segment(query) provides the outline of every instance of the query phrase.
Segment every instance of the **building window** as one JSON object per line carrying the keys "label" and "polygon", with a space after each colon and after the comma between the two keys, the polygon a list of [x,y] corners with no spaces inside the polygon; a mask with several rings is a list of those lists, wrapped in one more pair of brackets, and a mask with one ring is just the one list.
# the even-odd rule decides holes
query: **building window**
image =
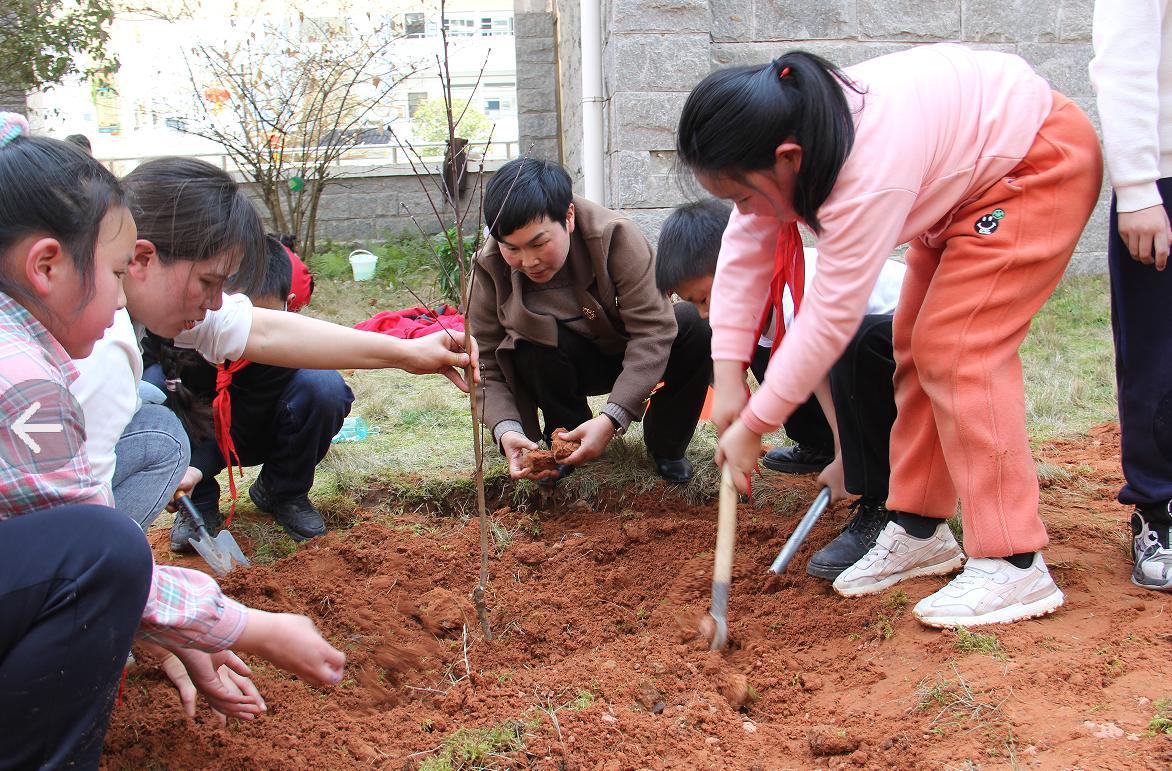
{"label": "building window", "polygon": [[426,33],[425,22],[425,15],[422,13],[408,13],[404,15],[404,22],[405,34],[407,38],[424,38]]}
{"label": "building window", "polygon": [[413,118],[422,104],[428,100],[428,92],[408,92],[408,117]]}

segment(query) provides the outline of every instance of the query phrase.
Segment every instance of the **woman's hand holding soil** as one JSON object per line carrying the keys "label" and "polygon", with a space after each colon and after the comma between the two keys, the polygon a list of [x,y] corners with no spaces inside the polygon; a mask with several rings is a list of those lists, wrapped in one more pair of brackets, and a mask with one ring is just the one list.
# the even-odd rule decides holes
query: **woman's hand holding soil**
{"label": "woman's hand holding soil", "polygon": [[245,629],[233,647],[238,651],[254,654],[287,671],[318,686],[335,685],[342,679],[346,656],[330,645],[318,632],[309,617],[284,613],[279,614],[250,609]]}
{"label": "woman's hand holding soil", "polygon": [[509,463],[509,470],[511,479],[520,479],[525,478],[536,481],[557,476],[556,466],[553,470],[534,470],[531,464],[526,463],[526,456],[531,452],[539,449],[537,444],[531,441],[521,433],[516,431],[507,431],[501,437],[502,450]]}
{"label": "woman's hand holding soil", "polygon": [[599,458],[610,440],[614,437],[616,430],[614,423],[605,415],[599,415],[584,422],[572,431],[555,432],[554,439],[560,437],[563,441],[572,442],[580,442],[578,449],[559,461],[568,465],[577,465]]}

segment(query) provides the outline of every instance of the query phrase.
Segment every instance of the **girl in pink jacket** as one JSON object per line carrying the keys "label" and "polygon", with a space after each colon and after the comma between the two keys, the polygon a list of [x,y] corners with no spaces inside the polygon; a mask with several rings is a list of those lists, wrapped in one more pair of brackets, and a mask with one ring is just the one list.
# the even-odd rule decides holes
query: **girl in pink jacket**
{"label": "girl in pink jacket", "polygon": [[[1037,510],[1038,485],[1026,433],[1024,391],[1018,350],[1032,318],[1057,286],[1099,193],[1102,165],[1097,136],[1085,115],[1016,56],[946,44],[918,47],[840,70],[817,56],[794,50],[764,66],[721,69],[696,86],[684,106],[677,137],[679,155],[707,190],[737,206],[725,233],[711,298],[715,391],[714,420],[722,433],[718,458],[744,477],[757,461],[761,436],[780,425],[829,370],[855,331],[883,262],[899,244],[908,243],[906,276],[894,322],[896,420],[891,437],[890,510],[897,512],[872,549],[834,582],[835,591],[847,597],[879,592],[907,577],[950,574],[965,560],[947,524],[960,499],[968,561],[959,577],[915,606],[916,616],[930,627],[1006,623],[1052,612],[1064,602],[1039,553],[1048,540]],[[743,378],[774,265],[773,250],[780,227],[801,222],[818,237],[818,271],[799,315],[768,366],[779,372],[749,399]]]}

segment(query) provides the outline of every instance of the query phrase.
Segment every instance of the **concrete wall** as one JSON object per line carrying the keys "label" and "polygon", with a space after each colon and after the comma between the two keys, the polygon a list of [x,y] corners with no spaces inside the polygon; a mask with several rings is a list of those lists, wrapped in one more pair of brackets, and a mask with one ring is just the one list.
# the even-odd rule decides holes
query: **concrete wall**
{"label": "concrete wall", "polygon": [[[1057,88],[1079,103],[1098,123],[1087,67],[1092,54],[1090,38],[1093,0],[769,0],[602,0],[604,15],[604,66],[607,125],[607,205],[624,211],[643,226],[652,241],[670,208],[698,195],[693,184],[676,173],[673,132],[687,92],[713,69],[734,64],[764,63],[790,48],[805,48],[844,66],[921,43],[952,41],[1020,54]],[[1077,270],[1101,270],[1106,246],[1106,199],[1105,195],[1080,243],[1075,266]],[[563,144],[568,147],[581,139],[563,115]],[[577,11],[579,0],[558,0],[559,19]],[[573,103],[565,101],[565,110],[580,113]]]}
{"label": "concrete wall", "polygon": [[561,159],[561,134],[559,120],[557,41],[554,16],[545,0],[516,0],[514,8],[514,23],[518,111],[519,155],[545,159]]}
{"label": "concrete wall", "polygon": [[[427,233],[438,233],[441,229],[418,177],[407,171],[383,167],[348,169],[346,176],[328,184],[319,204],[316,239],[319,245],[326,241],[351,242],[381,239],[405,229],[413,232],[417,229],[407,212],[414,215],[419,224]],[[474,175],[469,178],[464,200],[466,207],[470,197],[474,198],[469,215],[469,223],[473,225],[479,211],[480,186]],[[427,189],[438,203],[441,199],[438,193],[438,178],[431,176],[426,178]],[[264,208],[252,185],[246,184],[262,213]],[[485,170],[483,182],[487,183],[494,170]],[[444,217],[451,217],[448,210]]]}

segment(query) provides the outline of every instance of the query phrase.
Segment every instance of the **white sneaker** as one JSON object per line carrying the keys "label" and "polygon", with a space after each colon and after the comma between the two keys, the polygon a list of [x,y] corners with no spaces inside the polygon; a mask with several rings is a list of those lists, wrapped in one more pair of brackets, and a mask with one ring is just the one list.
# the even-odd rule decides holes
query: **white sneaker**
{"label": "white sneaker", "polygon": [[854,564],[841,573],[833,582],[833,589],[842,596],[851,597],[877,593],[903,580],[917,576],[944,575],[961,567],[964,556],[946,521],[942,520],[932,535],[926,539],[913,538],[895,521],[888,522],[869,551]]}
{"label": "white sneaker", "polygon": [[1134,567],[1132,581],[1135,585],[1145,588],[1162,591],[1172,591],[1172,548],[1163,548],[1157,534],[1145,516],[1138,509],[1132,516],[1133,532],[1137,532],[1133,539]]}
{"label": "white sneaker", "polygon": [[1041,556],[1038,552],[1029,568],[1021,569],[1002,559],[977,558],[969,559],[962,573],[941,589],[917,603],[913,612],[924,625],[935,627],[971,626],[1008,623],[1049,614],[1064,603],[1064,595],[1051,578]]}

